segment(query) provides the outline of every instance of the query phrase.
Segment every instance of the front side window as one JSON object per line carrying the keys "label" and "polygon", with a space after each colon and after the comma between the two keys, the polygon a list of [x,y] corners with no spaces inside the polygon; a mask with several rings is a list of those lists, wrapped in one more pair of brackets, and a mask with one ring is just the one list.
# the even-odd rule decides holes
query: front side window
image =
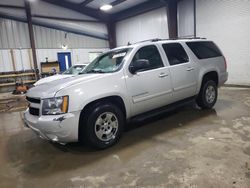
{"label": "front side window", "polygon": [[81,74],[88,73],[109,73],[118,71],[122,65],[124,58],[128,55],[132,48],[127,48],[125,49],[120,49],[111,51],[99,56],[85,68]]}
{"label": "front side window", "polygon": [[189,59],[187,54],[181,44],[177,43],[166,43],[168,44],[163,44],[163,48],[165,52],[168,59],[170,65],[175,65],[184,63],[189,62]]}
{"label": "front side window", "polygon": [[144,47],[143,47],[138,50],[133,58],[132,62],[133,64],[136,63],[137,60],[147,60],[149,63],[149,68],[148,66],[147,70],[159,68],[164,66],[163,63],[162,59],[158,50],[156,46],[152,45]]}

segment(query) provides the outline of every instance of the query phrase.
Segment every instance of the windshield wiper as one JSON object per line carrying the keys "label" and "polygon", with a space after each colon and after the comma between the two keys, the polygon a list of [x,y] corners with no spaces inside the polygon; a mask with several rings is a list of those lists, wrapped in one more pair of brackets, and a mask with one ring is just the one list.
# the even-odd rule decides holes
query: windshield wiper
{"label": "windshield wiper", "polygon": [[85,72],[87,73],[107,73],[101,70],[93,70],[95,69]]}

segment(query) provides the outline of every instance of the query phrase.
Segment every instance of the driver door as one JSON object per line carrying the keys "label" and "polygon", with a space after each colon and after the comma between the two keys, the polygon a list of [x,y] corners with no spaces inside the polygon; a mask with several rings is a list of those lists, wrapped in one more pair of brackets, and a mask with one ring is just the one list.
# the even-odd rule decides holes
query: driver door
{"label": "driver door", "polygon": [[160,53],[155,45],[149,45],[139,49],[134,56],[130,65],[138,60],[148,60],[150,66],[148,69],[139,71],[134,74],[130,73],[126,79],[127,87],[129,96],[131,101],[131,108],[132,116],[154,109],[168,104],[172,102],[172,88],[171,84],[169,67],[166,67],[163,62]]}

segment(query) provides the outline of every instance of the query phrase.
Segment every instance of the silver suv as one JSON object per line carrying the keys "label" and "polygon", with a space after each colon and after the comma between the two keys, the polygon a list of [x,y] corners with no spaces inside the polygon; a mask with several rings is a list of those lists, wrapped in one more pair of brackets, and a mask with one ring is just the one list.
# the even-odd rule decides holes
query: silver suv
{"label": "silver suv", "polygon": [[216,102],[217,98],[217,88],[227,81],[228,76],[225,58],[217,46],[211,41],[204,39],[163,40],[155,39],[148,41],[140,42],[135,44],[113,49],[101,55],[86,67],[84,71],[81,75],[66,78],[39,85],[29,90],[27,94],[27,99],[30,104],[24,115],[25,124],[29,127],[41,137],[55,142],[64,143],[81,141],[98,148],[106,148],[116,143],[120,138],[124,128],[126,121],[138,117],[155,114],[155,112],[164,110],[175,104],[181,104],[188,100],[195,99],[199,107],[206,109],[212,108]]}

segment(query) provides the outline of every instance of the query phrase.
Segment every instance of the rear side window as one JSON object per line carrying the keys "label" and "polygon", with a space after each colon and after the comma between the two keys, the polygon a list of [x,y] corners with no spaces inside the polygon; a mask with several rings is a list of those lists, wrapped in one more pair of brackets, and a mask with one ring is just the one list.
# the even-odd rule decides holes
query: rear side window
{"label": "rear side window", "polygon": [[198,59],[202,59],[211,58],[222,56],[221,52],[220,51],[216,45],[212,42],[187,42],[188,47],[190,48],[197,57]]}
{"label": "rear side window", "polygon": [[189,61],[189,59],[186,52],[185,51],[181,44],[177,43],[167,43],[162,45],[167,57],[170,64],[171,65],[175,65],[185,63]]}

